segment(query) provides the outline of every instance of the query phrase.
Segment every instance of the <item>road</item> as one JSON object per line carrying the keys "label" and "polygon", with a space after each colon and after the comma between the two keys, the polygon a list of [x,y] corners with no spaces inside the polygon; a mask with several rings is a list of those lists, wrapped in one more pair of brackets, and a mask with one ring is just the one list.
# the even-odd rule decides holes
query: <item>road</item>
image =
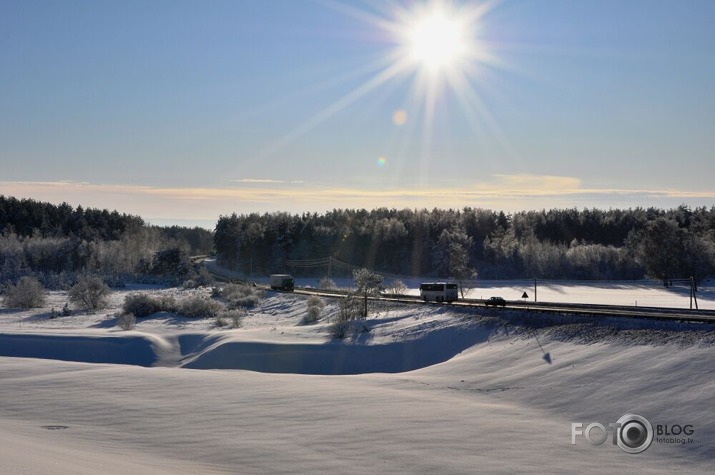
{"label": "road", "polygon": [[[507,310],[515,310],[528,312],[599,317],[621,317],[641,319],[652,319],[668,321],[708,323],[715,323],[715,310],[696,310],[655,307],[642,307],[588,304],[537,302],[507,301],[506,307],[487,307],[494,311]],[[461,299],[452,303],[423,302],[418,296],[400,295],[383,295],[379,297],[371,297],[372,300],[388,301],[416,305],[443,305],[460,307],[485,309],[485,300],[477,299]],[[306,295],[316,295],[328,298],[336,298],[345,297],[349,291],[343,290],[332,290],[297,287],[292,293]],[[221,273],[215,268],[209,268],[210,273],[220,280],[235,282],[241,281]],[[266,290],[270,290],[270,286],[259,284],[253,284]]]}

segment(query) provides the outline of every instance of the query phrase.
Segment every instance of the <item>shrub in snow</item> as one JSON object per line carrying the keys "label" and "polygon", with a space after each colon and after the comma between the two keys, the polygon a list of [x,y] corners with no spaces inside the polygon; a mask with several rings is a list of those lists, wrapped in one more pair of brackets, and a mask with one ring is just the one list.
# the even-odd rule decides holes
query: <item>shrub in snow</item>
{"label": "shrub in snow", "polygon": [[331,279],[327,277],[324,277],[319,281],[318,286],[319,289],[325,289],[327,290],[336,288],[336,283]]}
{"label": "shrub in snow", "polygon": [[318,296],[312,295],[307,299],[307,313],[301,321],[301,324],[311,324],[315,323],[319,320],[322,310],[325,305],[323,301]]}
{"label": "shrub in snow", "polygon": [[325,305],[325,304],[321,298],[316,295],[312,295],[308,297],[307,302],[308,307],[318,307],[322,309]]}
{"label": "shrub in snow", "polygon": [[144,293],[132,294],[126,296],[122,308],[125,313],[131,313],[136,317],[142,318],[162,311],[174,312],[176,308],[176,302],[171,296],[159,297]]}
{"label": "shrub in snow", "polygon": [[365,328],[361,325],[355,325],[355,321],[361,319],[362,315],[362,306],[360,300],[356,295],[352,294],[341,300],[335,320],[328,330],[333,339],[344,339],[349,336],[354,334],[359,328]]}
{"label": "shrub in snow", "polygon": [[71,315],[71,311],[68,304],[66,302],[61,311],[56,310],[53,306],[50,318],[54,319],[55,318],[62,316],[69,316]]}
{"label": "shrub in snow", "polygon": [[227,316],[226,317],[230,319],[234,328],[238,328],[241,326],[243,317],[247,314],[245,309],[233,309],[231,310],[227,310],[223,313]]}
{"label": "shrub in snow", "polygon": [[81,277],[77,283],[69,290],[69,299],[71,303],[90,312],[93,312],[99,309],[106,308],[108,302],[108,298],[111,293],[110,288],[105,284],[103,280],[97,277]]}
{"label": "shrub in snow", "polygon": [[262,292],[252,285],[242,284],[226,284],[220,291],[220,297],[225,301],[227,306],[232,309],[241,308],[251,308],[257,305],[260,301],[262,297]]}
{"label": "shrub in snow", "polygon": [[313,306],[307,307],[307,312],[305,316],[304,315],[300,322],[300,325],[308,325],[316,323],[320,319],[321,309],[322,308]]}
{"label": "shrub in snow", "polygon": [[344,340],[351,332],[352,322],[348,321],[336,321],[330,326],[329,330],[330,334],[333,339]]}
{"label": "shrub in snow", "polygon": [[217,327],[224,327],[230,324],[234,328],[239,328],[242,323],[242,319],[245,317],[246,313],[245,309],[227,309],[220,312],[216,317],[215,323]]}
{"label": "shrub in snow", "polygon": [[350,294],[340,301],[337,317],[337,321],[350,321],[362,318],[362,308],[361,303],[357,295],[353,294]]}
{"label": "shrub in snow", "polygon": [[117,319],[117,324],[121,329],[126,331],[134,329],[136,324],[136,320],[135,316],[131,313],[122,313]]}
{"label": "shrub in snow", "polygon": [[5,307],[12,308],[21,308],[25,309],[43,307],[45,300],[45,290],[38,280],[33,277],[25,276],[20,279],[16,285],[10,285],[5,291],[3,301]]}
{"label": "shrub in snow", "polygon": [[159,297],[144,293],[130,294],[125,299],[122,309],[124,313],[131,313],[136,317],[145,317],[162,311],[174,313],[187,317],[202,318],[208,318],[215,317],[225,308],[221,303],[203,296],[197,295],[186,297],[178,301],[172,297],[168,296]]}
{"label": "shrub in snow", "polygon": [[219,302],[205,297],[197,296],[191,296],[183,299],[177,302],[177,306],[176,313],[187,317],[202,318],[209,318],[216,317],[225,307]]}
{"label": "shrub in snow", "polygon": [[206,287],[213,284],[214,280],[211,275],[205,267],[203,267],[197,272],[192,270],[190,274],[190,278],[183,283],[183,287],[189,289],[193,289],[202,287]]}
{"label": "shrub in snow", "polygon": [[360,320],[355,320],[349,321],[336,322],[330,326],[329,331],[332,338],[335,339],[343,340],[347,338],[355,338],[359,333],[369,332],[369,328]]}
{"label": "shrub in snow", "polygon": [[402,295],[406,294],[407,290],[407,286],[403,282],[399,280],[393,280],[386,286],[385,290],[388,294],[397,295]]}

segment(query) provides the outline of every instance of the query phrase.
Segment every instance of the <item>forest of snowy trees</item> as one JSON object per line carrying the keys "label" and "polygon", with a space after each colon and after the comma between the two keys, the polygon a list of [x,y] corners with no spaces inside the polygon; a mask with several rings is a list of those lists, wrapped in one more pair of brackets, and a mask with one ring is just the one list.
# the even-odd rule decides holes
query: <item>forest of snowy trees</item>
{"label": "forest of snowy trees", "polygon": [[75,208],[66,203],[55,205],[27,199],[0,196],[0,285],[17,281],[21,276],[31,275],[39,277],[43,284],[52,288],[73,283],[79,274],[101,275],[110,280],[132,275],[155,275],[188,271],[190,264],[188,257],[192,255],[207,254],[213,249],[212,232],[201,228],[157,227],[148,225],[139,217],[106,210]]}
{"label": "forest of snowy trees", "polygon": [[286,266],[287,261],[307,261],[331,257],[356,266],[399,275],[450,278],[477,277],[481,279],[532,278],[555,279],[637,279],[645,277],[657,278],[666,282],[672,279],[693,277],[699,281],[715,271],[715,207],[691,209],[682,206],[671,210],[637,208],[624,210],[564,209],[519,212],[512,214],[482,209],[443,210],[377,209],[373,211],[342,209],[320,214],[289,214],[284,212],[221,216],[215,230],[215,249],[220,263],[233,269],[257,275],[280,271],[319,273],[326,269],[292,269]]}
{"label": "forest of snowy trees", "polygon": [[220,265],[255,276],[285,271],[299,275],[324,276],[327,270],[318,266],[295,266],[295,261],[308,263],[331,257],[349,265],[402,276],[449,278],[458,280],[528,278],[551,279],[638,279],[646,277],[668,280],[694,277],[697,282],[715,273],[715,208],[636,209],[558,209],[512,213],[473,208],[458,210],[339,209],[324,213],[291,214],[282,212],[220,216],[214,232],[199,228],[148,226],[140,217],[108,211],[22,200],[0,195],[0,282],[14,282],[24,275],[37,275],[50,287],[64,275],[91,274],[107,276],[184,274],[189,267],[188,256],[216,252]]}

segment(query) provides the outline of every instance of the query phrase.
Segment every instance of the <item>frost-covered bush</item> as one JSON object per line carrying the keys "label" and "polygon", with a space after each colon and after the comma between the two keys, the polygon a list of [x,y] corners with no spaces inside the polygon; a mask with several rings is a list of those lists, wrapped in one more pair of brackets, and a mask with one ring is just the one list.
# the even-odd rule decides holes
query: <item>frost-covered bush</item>
{"label": "frost-covered bush", "polygon": [[203,296],[198,295],[194,295],[178,300],[170,296],[156,296],[144,293],[131,294],[126,297],[122,308],[124,313],[131,313],[137,317],[145,317],[162,311],[169,312],[188,317],[199,318],[209,318],[216,317],[221,311],[225,309],[224,305],[219,302]]}
{"label": "frost-covered bush", "polygon": [[[360,300],[356,295],[352,294],[341,300],[335,320],[328,330],[333,339],[344,339],[357,331],[358,326],[354,321],[362,319],[362,306]],[[364,328],[361,324],[359,327]]]}
{"label": "frost-covered bush", "polygon": [[330,328],[330,333],[333,338],[336,339],[356,338],[359,334],[369,332],[370,330],[363,320],[353,320],[351,321],[335,322]]}
{"label": "frost-covered bush", "polygon": [[68,294],[70,302],[77,306],[90,312],[93,312],[99,309],[105,308],[108,304],[108,298],[111,293],[110,288],[105,284],[103,280],[97,277],[81,277],[77,283],[70,289]]}
{"label": "frost-covered bush", "polygon": [[246,310],[241,308],[237,309],[230,309],[222,310],[216,317],[215,323],[217,327],[224,327],[230,324],[234,328],[238,328],[242,325],[242,320],[246,314]]}
{"label": "frost-covered bush", "polygon": [[41,283],[34,277],[25,276],[20,279],[16,285],[9,285],[4,293],[3,300],[4,306],[10,308],[21,308],[25,309],[42,307],[45,302],[45,291]]}
{"label": "frost-covered bush", "polygon": [[122,308],[125,313],[131,313],[136,317],[142,318],[162,311],[175,312],[177,305],[175,299],[169,296],[154,296],[143,292],[138,294],[131,294],[126,296]]}
{"label": "frost-covered bush", "polygon": [[322,299],[315,295],[311,295],[307,300],[307,313],[301,321],[301,324],[311,324],[315,323],[319,320],[323,307],[324,309],[325,304]]}
{"label": "frost-covered bush", "polygon": [[350,294],[340,301],[337,317],[337,321],[350,321],[362,318],[361,303],[357,295],[354,294]]}
{"label": "frost-covered bush", "polygon": [[228,310],[224,312],[225,316],[230,319],[234,328],[238,328],[242,325],[242,321],[246,314],[246,309],[231,309],[233,310]]}
{"label": "frost-covered bush", "polygon": [[319,281],[318,286],[319,289],[324,289],[328,290],[336,288],[336,283],[331,279],[327,277],[324,277]]}
{"label": "frost-covered bush", "polygon": [[263,295],[262,291],[251,285],[243,284],[226,284],[220,291],[220,297],[225,301],[227,306],[232,309],[241,308],[251,308],[256,306],[260,301]]}
{"label": "frost-covered bush", "polygon": [[65,303],[62,309],[63,310],[57,310],[53,307],[51,311],[50,318],[52,319],[57,318],[61,316],[63,317],[70,316],[72,312],[70,308],[68,303]]}
{"label": "frost-covered bush", "polygon": [[136,317],[131,313],[122,313],[117,319],[117,324],[121,329],[126,331],[134,329],[136,324]]}
{"label": "frost-covered bush", "polygon": [[322,309],[325,305],[324,301],[319,297],[316,295],[310,295],[307,300],[307,303],[308,307],[318,307]]}
{"label": "frost-covered bush", "polygon": [[191,296],[178,301],[177,304],[176,313],[187,317],[200,318],[210,318],[215,317],[225,308],[221,303],[206,297],[198,296]]}
{"label": "frost-covered bush", "polygon": [[214,279],[205,267],[202,267],[198,272],[194,271],[190,272],[189,277],[183,284],[183,287],[189,289],[194,289],[202,287],[206,287],[214,283]]}
{"label": "frost-covered bush", "polygon": [[331,325],[329,329],[330,335],[333,339],[342,340],[348,337],[351,333],[352,321],[336,321]]}
{"label": "frost-covered bush", "polygon": [[307,314],[305,315],[301,321],[301,324],[307,325],[308,324],[312,324],[316,323],[319,319],[321,314],[321,308],[316,306],[309,306],[307,310]]}
{"label": "frost-covered bush", "polygon": [[403,282],[399,280],[392,280],[386,285],[385,289],[386,293],[394,295],[402,295],[406,294],[407,290],[407,286]]}

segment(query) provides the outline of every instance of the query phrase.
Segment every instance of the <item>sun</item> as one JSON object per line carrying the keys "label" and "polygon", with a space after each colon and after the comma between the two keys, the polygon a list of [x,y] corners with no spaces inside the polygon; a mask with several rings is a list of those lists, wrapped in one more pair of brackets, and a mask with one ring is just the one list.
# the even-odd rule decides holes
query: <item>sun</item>
{"label": "sun", "polygon": [[454,68],[461,62],[467,59],[470,47],[469,34],[469,29],[463,18],[440,4],[434,4],[428,9],[420,12],[406,22],[402,34],[402,42],[408,61],[417,67],[433,73]]}
{"label": "sun", "polygon": [[[269,156],[384,86],[392,84],[407,85],[402,102],[393,105],[392,124],[400,127],[405,137],[415,134],[421,143],[423,161],[429,161],[434,126],[440,114],[450,106],[457,106],[475,130],[497,128],[482,96],[490,85],[490,72],[503,62],[496,55],[485,24],[488,15],[502,0],[397,0],[364,2],[373,4],[362,9],[349,0],[319,0],[328,7],[369,25],[371,44],[382,43],[385,49],[376,49],[377,54],[368,61],[360,64],[354,71],[340,72],[340,77],[348,78],[365,77],[343,95],[316,112],[284,135],[276,140],[262,153],[261,157]],[[378,162],[379,166],[385,166],[386,162]],[[331,78],[324,87],[334,82]]]}
{"label": "sun", "polygon": [[389,70],[399,77],[411,76],[410,101],[406,108],[418,112],[414,116],[420,117],[423,127],[422,133],[425,143],[429,141],[438,103],[443,102],[450,97],[457,97],[458,103],[472,122],[478,122],[477,115],[485,110],[478,90],[483,84],[484,71],[494,60],[489,43],[484,40],[483,19],[495,5],[495,0],[464,2],[456,0],[425,0],[421,3],[414,3],[396,8],[387,27],[393,36],[396,47],[391,54],[392,66]]}

